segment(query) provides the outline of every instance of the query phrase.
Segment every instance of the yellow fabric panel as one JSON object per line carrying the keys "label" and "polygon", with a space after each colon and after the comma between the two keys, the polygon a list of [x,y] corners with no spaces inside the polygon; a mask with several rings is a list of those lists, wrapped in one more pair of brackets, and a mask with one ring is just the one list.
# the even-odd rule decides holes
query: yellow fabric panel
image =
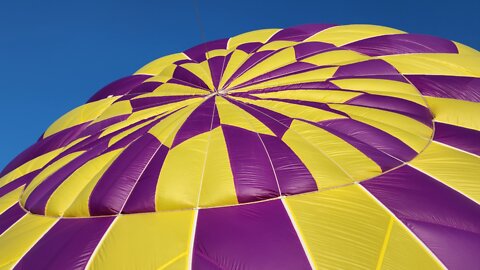
{"label": "yellow fabric panel", "polygon": [[97,252],[91,260],[88,269],[93,270],[100,269],[98,270],[112,269],[116,270],[143,269],[162,269],[163,266],[169,267],[172,263],[181,267],[176,269],[186,269],[188,262],[190,242],[193,240],[191,235],[194,218],[194,211],[174,211],[170,212],[150,213],[130,215],[119,215],[111,226],[112,226],[98,248]]}
{"label": "yellow fabric panel", "polygon": [[200,200],[199,207],[205,207],[223,205],[233,205],[238,203],[228,152],[224,136],[221,127],[218,127],[210,132],[211,134],[205,166],[204,174],[201,186]]}
{"label": "yellow fabric panel", "polygon": [[296,120],[294,120],[289,128],[293,130],[313,147],[319,150],[347,173],[356,181],[363,180],[376,176],[382,172],[381,168],[372,160],[353,146],[336,136],[323,129],[314,126],[308,123]]}
{"label": "yellow fabric panel", "polygon": [[311,143],[307,139],[302,137],[301,133],[304,132],[303,127],[296,125],[292,125],[283,136],[282,139],[295,153],[305,165],[315,179],[318,188],[321,189],[347,184],[354,181],[333,161]]}
{"label": "yellow fabric panel", "polygon": [[339,64],[343,65],[367,60],[371,57],[352,51],[348,50],[337,50],[333,51],[329,51],[320,53],[306,58],[300,61],[303,62],[314,64],[318,66],[331,65],[339,65]]}
{"label": "yellow fabric panel", "polygon": [[172,64],[164,67],[163,68],[160,73],[159,73],[155,76],[149,78],[144,81],[145,82],[160,82],[165,83],[171,79],[178,65]]}
{"label": "yellow fabric panel", "polygon": [[157,184],[156,191],[156,210],[190,209],[197,206],[201,181],[203,176],[208,145],[210,137],[210,132],[206,132],[189,139],[169,150],[161,170]]}
{"label": "yellow fabric panel", "polygon": [[114,103],[109,107],[97,118],[92,122],[94,123],[99,122],[103,120],[105,120],[109,118],[121,115],[130,114],[132,113],[132,107],[129,100],[125,100]]}
{"label": "yellow fabric panel", "polygon": [[62,151],[68,150],[70,148],[74,146],[87,138],[91,137],[88,135],[83,137],[82,137],[74,140],[69,143],[64,147],[63,146]]}
{"label": "yellow fabric panel", "polygon": [[463,127],[471,129],[480,130],[480,119],[478,116],[480,112],[480,103],[473,102],[446,98],[426,97],[425,98],[434,117],[434,120],[440,122]]}
{"label": "yellow fabric panel", "polygon": [[464,55],[470,55],[476,57],[480,57],[480,52],[475,49],[472,48],[463,44],[456,42],[454,42],[458,50],[458,53]]}
{"label": "yellow fabric panel", "polygon": [[231,51],[232,50],[224,49],[217,49],[209,51],[208,50],[207,58],[210,59],[219,56],[224,56],[228,55]]}
{"label": "yellow fabric panel", "polygon": [[72,110],[61,117],[57,120],[45,131],[44,138],[63,130],[86,122],[94,120],[104,112],[118,97],[110,97],[82,105]]}
{"label": "yellow fabric panel", "polygon": [[193,104],[168,116],[162,120],[147,132],[155,136],[164,146],[171,147],[176,134],[182,125],[190,115],[201,103],[199,101],[197,104]]}
{"label": "yellow fabric panel", "polygon": [[380,56],[379,58],[386,61],[395,67],[400,72],[403,74],[420,74],[439,75],[462,76],[472,76],[480,77],[480,65],[477,64],[480,58],[469,55],[459,54],[426,53],[424,54],[406,54],[396,55]]}
{"label": "yellow fabric panel", "polygon": [[397,221],[392,224],[391,231],[384,255],[382,264],[377,264],[377,269],[396,269],[400,270],[421,269],[445,269],[442,265],[415,237],[406,228]]}
{"label": "yellow fabric panel", "polygon": [[225,65],[226,65],[223,73],[220,80],[219,85],[219,89],[222,89],[226,82],[249,57],[250,55],[241,50],[237,50],[232,53],[232,54],[229,60]]}
{"label": "yellow fabric panel", "polygon": [[20,201],[21,201],[21,205],[24,206],[26,201],[28,197],[38,185],[42,183],[46,178],[68,163],[82,154],[86,152],[84,151],[78,151],[80,152],[75,152],[67,155],[63,157],[51,164],[40,172],[29,184],[25,189],[25,190],[22,195]]}
{"label": "yellow fabric panel", "polygon": [[152,123],[152,122],[156,120],[156,118],[151,120],[150,120],[143,123],[135,126],[124,131],[114,136],[109,140],[108,144],[109,148],[111,146],[122,139],[136,131]]}
{"label": "yellow fabric panel", "polygon": [[[189,99],[182,101],[177,102],[163,105],[143,110],[133,113],[125,120],[118,123],[114,124],[107,128],[103,131],[100,137],[102,137],[126,127],[127,127],[139,121],[153,117],[157,119],[165,115],[166,114],[192,104],[195,106],[203,100],[203,98],[192,98],[194,99]],[[187,109],[186,107],[182,109]]]}
{"label": "yellow fabric panel", "polygon": [[260,121],[256,118],[244,110],[233,104],[224,99],[223,97],[217,96],[215,101],[219,115],[220,121],[223,124],[230,125],[242,128],[253,132],[271,135],[275,135],[272,131]]}
{"label": "yellow fabric panel", "polygon": [[353,119],[367,124],[382,130],[399,139],[416,151],[419,152],[424,148],[430,139],[433,130],[422,123],[403,115],[383,110],[363,107],[359,106],[352,106],[340,104],[330,104],[329,106],[333,109],[345,112]]}
{"label": "yellow fabric panel", "polygon": [[146,112],[142,111],[133,114],[134,117],[125,120],[114,124],[104,129],[100,135],[100,139],[101,138],[117,131],[121,129],[127,128],[127,129],[112,137],[109,143],[109,146],[120,139],[141,127],[148,124],[162,116],[168,112],[158,113],[158,117],[155,117],[141,124],[136,125],[132,126],[133,125],[140,121],[150,117],[151,116],[146,114],[150,113],[152,116],[156,113],[152,113],[153,109]]}
{"label": "yellow fabric panel", "polygon": [[255,65],[247,70],[242,74],[233,80],[229,87],[234,87],[240,84],[248,81],[260,75],[271,71],[283,66],[296,62],[295,50],[292,48],[287,48],[280,51],[274,53],[260,62]]}
{"label": "yellow fabric panel", "polygon": [[146,119],[152,117],[160,117],[160,116],[170,112],[175,111],[181,108],[190,106],[195,106],[203,101],[203,97],[197,97],[167,104],[146,109],[133,113],[128,117],[127,121],[133,120],[137,121]]}
{"label": "yellow fabric panel", "polygon": [[12,206],[17,203],[24,188],[24,185],[22,185],[14,190],[0,197],[0,214],[1,214],[5,211]]}
{"label": "yellow fabric panel", "polygon": [[62,149],[57,149],[37,157],[27,162],[16,168],[2,177],[0,179],[0,187],[1,187],[17,179],[22,176],[41,168],[60,153],[64,150]]}
{"label": "yellow fabric panel", "polygon": [[343,89],[356,90],[360,91],[364,91],[368,93],[381,95],[395,97],[411,101],[426,107],[425,102],[416,88],[410,84],[396,81],[389,80],[375,79],[360,79],[342,79],[329,81]]}
{"label": "yellow fabric panel", "polygon": [[464,194],[478,203],[480,203],[480,187],[479,183],[480,169],[480,157],[460,151],[433,141],[427,148],[410,162],[411,165],[430,176],[440,181],[454,189]]}
{"label": "yellow fabric panel", "polygon": [[212,80],[212,76],[211,74],[207,59],[201,63],[185,63],[180,66],[186,69],[195,75],[203,81],[209,88],[209,89],[213,90],[214,88]]}
{"label": "yellow fabric panel", "polygon": [[400,129],[393,125],[387,122],[380,122],[370,119],[360,117],[356,116],[351,117],[356,120],[360,121],[366,124],[384,131],[389,134],[397,138],[417,152],[422,151],[427,144],[430,139],[416,135],[404,130]]}
{"label": "yellow fabric panel", "polygon": [[137,71],[136,70],[135,74],[148,74],[153,75],[158,74],[167,66],[179,60],[188,59],[188,58],[185,54],[181,53],[176,53],[178,54],[173,54],[162,57],[151,62],[141,68]]}
{"label": "yellow fabric panel", "polygon": [[174,96],[178,96],[199,95],[206,95],[210,93],[208,90],[198,88],[190,86],[173,83],[165,83],[157,87],[153,92],[142,94],[131,99],[137,99],[149,97]]}
{"label": "yellow fabric panel", "polygon": [[317,269],[375,269],[390,218],[386,212],[378,205],[357,185],[351,185],[346,187],[325,191],[286,197],[286,203],[312,256]]}
{"label": "yellow fabric panel", "polygon": [[275,79],[270,80],[256,84],[244,87],[239,88],[231,91],[232,93],[237,92],[246,92],[252,90],[256,90],[279,86],[295,84],[312,82],[316,82],[323,81],[332,77],[338,68],[336,67],[332,67],[328,68],[324,68],[313,70],[308,71],[291,75],[287,75],[283,77]]}
{"label": "yellow fabric panel", "polygon": [[114,97],[112,96],[96,101],[84,104],[72,110],[65,114],[49,127],[49,128],[45,133],[44,138],[69,127],[90,121],[95,120],[108,110],[112,105],[119,97]]}
{"label": "yellow fabric panel", "polygon": [[229,39],[227,47],[228,49],[235,48],[240,45],[246,43],[255,42],[259,42],[264,43],[277,32],[281,30],[282,29],[265,29],[261,30],[258,30],[245,33],[236,36]]}
{"label": "yellow fabric panel", "polygon": [[97,182],[116,157],[124,150],[122,149],[118,149],[113,151],[103,154],[87,162],[68,177],[51,195],[46,205],[46,214],[50,216],[61,216],[65,214],[65,216],[89,216],[89,209],[88,204],[89,196]]}
{"label": "yellow fabric panel", "polygon": [[324,110],[311,107],[279,101],[265,100],[254,100],[245,98],[241,98],[235,97],[234,99],[241,101],[245,103],[253,104],[287,116],[293,118],[303,119],[308,120],[314,122],[318,122],[326,120],[346,118],[345,116],[337,114]]}
{"label": "yellow fabric panel", "polygon": [[28,251],[54,224],[57,220],[56,218],[34,215],[28,213],[0,236],[0,268],[11,269]]}
{"label": "yellow fabric panel", "polygon": [[264,51],[273,50],[277,50],[288,47],[298,44],[298,42],[290,41],[278,40],[280,41],[276,41],[270,42],[264,45],[257,50],[257,52]]}
{"label": "yellow fabric panel", "polygon": [[[397,220],[392,220],[392,216],[357,184],[341,188],[287,197],[284,199],[297,226],[317,269],[376,269],[382,254],[382,250],[385,242],[387,250],[383,255],[383,264],[388,265],[393,261],[404,258],[404,253],[411,257],[413,261],[399,264],[407,266],[416,261],[429,266],[425,268],[412,267],[406,269],[435,269],[439,266],[427,252],[421,250],[421,244],[411,236],[403,234],[398,229],[400,225]],[[398,249],[402,250],[402,254],[391,254]],[[403,241],[404,246],[398,246],[399,241]],[[412,247],[411,251],[405,248]],[[413,254],[412,250],[419,251]]]}
{"label": "yellow fabric panel", "polygon": [[297,90],[287,90],[275,92],[270,92],[255,94],[250,94],[254,96],[261,98],[267,98],[290,99],[306,101],[328,103],[343,103],[353,98],[363,94],[364,93],[346,91],[334,90],[312,90],[299,89]]}
{"label": "yellow fabric panel", "polygon": [[339,46],[354,42],[359,40],[366,39],[372,37],[391,34],[401,34],[406,32],[395,29],[381,26],[370,25],[355,24],[349,25],[337,26],[326,29],[316,34],[305,40],[306,41],[317,41],[329,43]]}

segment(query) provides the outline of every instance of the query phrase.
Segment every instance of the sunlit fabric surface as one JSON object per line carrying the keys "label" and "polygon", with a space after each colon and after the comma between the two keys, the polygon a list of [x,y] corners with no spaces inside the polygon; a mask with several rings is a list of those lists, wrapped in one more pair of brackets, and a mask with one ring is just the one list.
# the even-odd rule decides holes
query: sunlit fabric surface
{"label": "sunlit fabric surface", "polygon": [[264,29],[199,45],[183,52],[159,58],[141,68],[133,75],[117,80],[96,93],[83,105],[67,113],[50,126],[38,141],[10,162],[0,174],[0,269],[443,269],[478,269],[480,262],[480,52],[459,43],[427,35],[411,34],[391,28],[369,25],[303,25],[285,29]]}

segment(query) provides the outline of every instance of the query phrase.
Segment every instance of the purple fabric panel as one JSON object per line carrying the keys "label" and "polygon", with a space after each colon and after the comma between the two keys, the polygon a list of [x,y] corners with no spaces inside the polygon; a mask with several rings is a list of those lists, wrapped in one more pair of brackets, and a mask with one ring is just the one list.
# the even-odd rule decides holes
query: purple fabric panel
{"label": "purple fabric panel", "polygon": [[305,25],[301,25],[289,28],[283,29],[278,32],[271,37],[268,42],[279,40],[298,41],[302,41],[307,38],[321,31],[336,25],[328,24],[307,24]]}
{"label": "purple fabric panel", "polygon": [[260,134],[262,140],[272,162],[282,195],[287,195],[296,194],[318,190],[316,183],[312,175],[299,158],[279,137],[270,136],[268,135]]}
{"label": "purple fabric panel", "polygon": [[90,125],[83,130],[78,136],[78,138],[96,134],[102,131],[106,128],[114,124],[121,122],[125,120],[129,117],[129,113],[124,115],[120,115],[109,118],[96,123]]}
{"label": "purple fabric panel", "polygon": [[368,190],[388,208],[418,236],[449,269],[469,269],[469,266],[478,265],[479,260],[478,251],[480,247],[480,206],[473,201],[438,181],[406,165],[400,168],[362,183],[364,187]]}
{"label": "purple fabric panel", "polygon": [[177,66],[175,70],[172,77],[180,81],[188,83],[185,85],[191,85],[204,89],[209,89],[209,88],[205,83],[204,81],[188,70],[180,66]]}
{"label": "purple fabric panel", "polygon": [[428,108],[413,102],[406,100],[398,98],[386,96],[377,95],[369,94],[363,94],[352,99],[347,102],[347,104],[370,107],[389,111],[398,113],[407,116],[416,120],[430,127],[434,126],[433,125],[432,120],[432,116]]}
{"label": "purple fabric panel", "polygon": [[448,227],[480,234],[480,206],[460,193],[429,176],[407,165],[405,165],[399,168],[361,183],[368,190],[395,214],[399,219],[408,219],[437,224]]}
{"label": "purple fabric panel", "polygon": [[250,80],[235,87],[236,88],[243,87],[262,82],[281,77],[295,74],[312,70],[318,68],[315,65],[307,63],[301,62],[297,62],[281,67],[273,71],[262,74]]}
{"label": "purple fabric panel", "polygon": [[259,76],[253,79],[250,84],[252,83],[256,83],[258,82],[280,77],[291,74],[300,73],[298,72],[309,70],[313,68],[316,68],[317,66],[313,64],[302,62],[296,62],[279,68],[273,71],[262,74]]}
{"label": "purple fabric panel", "polygon": [[480,131],[475,130],[442,123],[435,122],[435,129],[434,140],[454,147],[480,156]]}
{"label": "purple fabric panel", "polygon": [[9,163],[7,165],[0,174],[0,177],[2,177],[9,172],[28,161],[33,159],[48,152],[55,150],[62,147],[66,145],[72,141],[78,138],[78,135],[88,126],[89,122],[68,128],[52,135],[44,139],[41,139],[18,155]]}
{"label": "purple fabric panel", "polygon": [[133,94],[148,93],[152,92],[161,85],[164,83],[152,81],[150,82],[145,82],[133,88],[129,93],[129,94]]}
{"label": "purple fabric panel", "polygon": [[143,93],[130,93],[132,92],[129,93],[124,95],[119,97],[119,98],[115,100],[115,104],[117,102],[128,100],[129,101],[134,98],[142,94]]}
{"label": "purple fabric panel", "polygon": [[97,133],[97,134],[90,135],[90,136],[67,149],[62,152],[56,156],[54,158],[50,163],[59,159],[69,154],[80,151],[85,151],[95,147],[100,144],[108,145],[108,141],[111,136],[109,135],[99,138],[100,134],[101,133]]}
{"label": "purple fabric panel", "polygon": [[134,99],[130,101],[132,108],[133,112],[135,112],[146,109],[150,108],[164,105],[177,102],[196,97],[197,96],[190,95],[188,96],[167,96],[149,97]]}
{"label": "purple fabric panel", "polygon": [[351,77],[371,75],[399,75],[399,73],[393,66],[386,62],[378,59],[374,59],[356,63],[340,66],[333,76],[334,78],[343,77]]}
{"label": "purple fabric panel", "polygon": [[118,214],[124,206],[125,202],[138,180],[143,174],[151,159],[155,155],[161,144],[153,135],[146,134],[130,145],[117,157],[109,168],[105,172],[96,185],[90,197],[89,206],[91,215],[107,215]]}
{"label": "purple fabric panel", "polygon": [[144,81],[153,76],[149,75],[131,75],[133,76],[128,76],[115,81],[102,88],[89,99],[88,102],[91,102],[106,98],[111,95],[115,96],[122,95],[129,93],[133,88],[139,85]]}
{"label": "purple fabric panel", "polygon": [[392,35],[386,35],[374,37],[354,42],[343,46],[344,48],[356,51],[370,56],[374,56],[398,54],[419,53],[458,53],[457,46],[451,41],[436,37],[427,35],[413,34],[394,34]]}
{"label": "purple fabric panel", "polygon": [[440,225],[421,221],[404,219],[403,222],[424,242],[448,269],[477,269],[480,264],[480,258],[479,254],[480,246],[480,234],[462,230],[458,230]]}
{"label": "purple fabric panel", "polygon": [[318,125],[344,134],[347,136],[354,138],[371,146],[387,154],[404,161],[408,161],[415,157],[417,154],[414,150],[400,140],[381,130],[361,122],[351,119],[336,119],[318,123]]}
{"label": "purple fabric panel", "polygon": [[340,138],[353,146],[371,159],[378,165],[379,165],[383,172],[398,166],[402,164],[402,162],[388,155],[374,147],[370,145],[355,138],[340,132],[331,128],[327,125],[321,125],[316,124],[330,133]]}
{"label": "purple fabric panel", "polygon": [[[177,78],[171,78],[165,83],[171,84],[168,86],[175,88],[177,84],[178,85],[182,85],[196,88],[200,88],[202,89],[202,87],[200,87],[192,82],[181,80]],[[205,90],[209,91],[210,90],[204,89],[202,90]],[[202,81],[202,82],[198,82],[200,83],[204,82]],[[201,81],[200,79],[197,80],[199,80]]]}
{"label": "purple fabric panel", "polygon": [[172,144],[172,148],[189,139],[195,136],[209,131],[213,128],[212,125],[212,119],[214,111],[215,102],[215,98],[210,98],[206,100],[189,115],[183,124],[182,123],[180,128],[176,134]]}
{"label": "purple fabric panel", "polygon": [[[409,83],[410,82],[406,80],[405,77],[399,74],[397,75],[359,75],[345,76],[337,77],[333,80],[340,79],[347,79],[352,78],[357,79],[361,78],[370,79],[375,79],[390,80],[402,82],[407,83]],[[330,81],[330,78],[329,80],[326,81]]]}
{"label": "purple fabric panel", "polygon": [[[280,200],[231,207],[225,207],[213,209],[199,209],[193,252],[192,269],[199,269],[311,269],[299,239],[284,207]],[[217,268],[210,268],[213,264]]]}
{"label": "purple fabric panel", "polygon": [[245,72],[277,51],[262,51],[260,52],[254,53],[238,68],[226,82],[224,87],[228,87],[228,86],[232,81]]}
{"label": "purple fabric panel", "polygon": [[244,104],[244,103],[229,99],[229,101],[238,106],[260,121],[264,124],[270,129],[271,129],[276,136],[281,138],[288,128],[293,120],[287,116],[262,108],[257,106]]}
{"label": "purple fabric panel", "polygon": [[181,60],[176,61],[172,64],[179,65],[181,65],[187,63],[197,63],[196,61],[189,59],[183,59]]}
{"label": "purple fabric panel", "polygon": [[121,139],[117,142],[112,145],[109,148],[106,152],[112,151],[118,149],[123,148],[131,144],[143,136],[151,136],[146,133],[150,130],[150,129],[162,120],[164,118],[158,119],[135,131]]}
{"label": "purple fabric panel", "polygon": [[[99,138],[99,133],[86,139],[73,146],[59,155],[60,156],[78,151],[82,151],[90,149],[97,146],[101,144],[108,146],[110,139],[115,136],[127,130],[151,120],[157,116],[154,116],[134,123],[121,129]],[[123,147],[127,145],[148,131],[149,128],[153,125],[159,122],[163,117],[143,127],[121,139],[107,150],[107,152],[113,150]]]}
{"label": "purple fabric panel", "polygon": [[84,269],[95,248],[114,219],[114,217],[99,217],[95,218],[67,219],[62,219],[55,224],[26,254],[18,263],[14,269],[36,269],[40,270],[45,269]]}
{"label": "purple fabric panel", "polygon": [[28,185],[33,179],[35,177],[40,173],[41,169],[34,171],[27,174],[18,178],[11,182],[1,187],[0,188],[0,198],[14,190],[23,185]]}
{"label": "purple fabric panel", "polygon": [[480,102],[480,78],[436,75],[407,75],[408,80],[424,95],[434,97],[458,99],[476,102]]}
{"label": "purple fabric panel", "polygon": [[347,117],[350,117],[347,113],[337,110],[330,108],[326,103],[316,102],[307,101],[292,99],[288,99],[270,98],[266,98],[262,100],[269,100],[282,102],[294,104],[311,107],[334,113],[340,115]]}
{"label": "purple fabric panel", "polygon": [[222,125],[231,165],[238,201],[242,203],[277,197],[279,192],[274,173],[268,157],[266,153],[263,145],[259,137],[256,133],[237,127],[226,125]]}
{"label": "purple fabric panel", "polygon": [[26,213],[21,207],[18,203],[17,203],[12,206],[2,213],[0,215],[0,235],[1,235],[9,228],[15,223],[23,217]]}
{"label": "purple fabric panel", "polygon": [[330,108],[327,104],[318,102],[305,101],[297,100],[293,100],[283,99],[285,100],[278,99],[279,101],[283,101],[300,105],[312,107],[320,109],[331,112],[336,114],[346,116],[344,117],[349,117],[349,115],[347,113],[337,110]]}
{"label": "purple fabric panel", "polygon": [[284,40],[287,41],[301,41],[308,37],[309,35],[300,29],[291,28],[287,28],[279,31],[272,36],[266,43],[270,43],[274,41]]}
{"label": "purple fabric panel", "polygon": [[294,48],[297,60],[300,60],[318,53],[336,48],[333,44],[326,43],[320,42],[306,42],[295,45]]}
{"label": "purple fabric panel", "polygon": [[262,46],[263,46],[263,43],[259,42],[251,42],[249,43],[245,43],[240,45],[236,47],[236,50],[241,50],[247,53],[251,53],[255,51]]}
{"label": "purple fabric panel", "polygon": [[130,196],[129,196],[122,213],[134,213],[151,212],[155,212],[156,209],[155,204],[155,196],[158,178],[166,156],[169,150],[166,146],[162,145],[156,153],[151,160],[135,186]]}
{"label": "purple fabric panel", "polygon": [[[62,157],[68,154],[79,151],[84,151],[95,147],[99,147],[99,145],[104,145],[107,147],[111,138],[125,131],[135,127],[153,119],[158,116],[153,116],[148,118],[138,121],[132,124],[121,129],[99,138],[100,133],[95,134],[73,146],[60,154],[54,158]],[[134,141],[144,134],[152,127],[163,119],[171,113],[168,114],[157,119],[126,136],[121,139],[107,149],[106,152],[118,149],[126,146]]]}
{"label": "purple fabric panel", "polygon": [[226,60],[226,57],[222,56],[219,56],[208,59],[208,62],[214,88],[217,89],[222,75],[223,74],[224,64]]}
{"label": "purple fabric panel", "polygon": [[99,155],[106,149],[106,145],[99,145],[84,153],[59,169],[53,173],[49,176],[34,189],[27,199],[25,204],[25,208],[29,210],[30,212],[43,215],[45,212],[45,208],[49,198],[56,189],[75,171],[89,161],[95,157]]}
{"label": "purple fabric panel", "polygon": [[205,60],[206,60],[206,52],[217,49],[225,49],[227,48],[227,44],[229,39],[222,39],[218,40],[212,41],[198,45],[183,52],[188,56],[188,57],[197,62],[201,62]]}

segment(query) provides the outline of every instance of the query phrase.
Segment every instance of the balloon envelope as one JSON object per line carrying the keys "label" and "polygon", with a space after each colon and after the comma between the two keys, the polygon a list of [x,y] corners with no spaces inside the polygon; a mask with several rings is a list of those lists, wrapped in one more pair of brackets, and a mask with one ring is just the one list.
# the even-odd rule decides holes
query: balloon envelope
{"label": "balloon envelope", "polygon": [[458,43],[426,35],[410,34],[391,28],[369,25],[305,25],[284,29],[265,29],[203,44],[179,53],[160,58],[144,66],[134,74],[114,82],[99,91],[86,103],[67,113],[51,125],[37,142],[10,162],[0,175],[0,268],[27,269],[392,269],[471,269],[479,265],[480,235],[480,117],[480,52]]}

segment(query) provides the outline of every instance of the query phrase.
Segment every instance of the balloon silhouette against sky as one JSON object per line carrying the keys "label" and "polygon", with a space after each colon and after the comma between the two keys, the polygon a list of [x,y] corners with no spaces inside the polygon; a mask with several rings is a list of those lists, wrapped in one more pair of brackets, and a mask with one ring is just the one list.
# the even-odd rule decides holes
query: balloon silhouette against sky
{"label": "balloon silhouette against sky", "polygon": [[202,44],[182,52],[162,57],[141,68],[133,75],[119,79],[100,90],[84,104],[67,113],[50,126],[36,143],[12,160],[0,174],[0,268],[11,269],[395,269],[471,269],[479,265],[480,235],[480,117],[480,52],[459,43],[427,35],[413,34],[382,26],[313,24],[281,29],[264,29]]}

